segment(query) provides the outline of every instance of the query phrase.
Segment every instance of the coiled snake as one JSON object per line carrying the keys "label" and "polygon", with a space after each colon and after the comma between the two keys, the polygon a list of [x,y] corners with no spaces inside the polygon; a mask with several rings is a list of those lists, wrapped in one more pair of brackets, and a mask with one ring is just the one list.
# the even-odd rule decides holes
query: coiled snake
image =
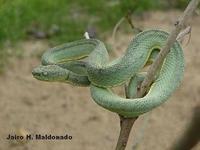
{"label": "coiled snake", "polygon": [[111,90],[110,88],[124,83],[129,80],[131,81],[128,91],[133,95],[137,89],[137,83],[145,77],[140,73],[142,68],[152,59],[154,59],[156,55],[164,44],[169,34],[160,30],[148,30],[140,33],[131,41],[124,55],[121,57],[110,62],[108,52],[103,43],[96,39],[86,39],[67,43],[49,50],[44,53],[42,57],[42,64],[39,66],[33,69],[32,74],[37,79],[45,81],[54,81],[65,82],[81,86],[90,86],[91,95],[95,102],[101,106],[113,112],[115,112],[126,117],[131,117],[138,116],[149,111],[165,102],[179,85],[183,76],[184,68],[184,58],[182,48],[178,42],[175,43],[171,49],[156,76],[154,81],[146,95],[142,98],[128,99],[123,98],[115,94]]}

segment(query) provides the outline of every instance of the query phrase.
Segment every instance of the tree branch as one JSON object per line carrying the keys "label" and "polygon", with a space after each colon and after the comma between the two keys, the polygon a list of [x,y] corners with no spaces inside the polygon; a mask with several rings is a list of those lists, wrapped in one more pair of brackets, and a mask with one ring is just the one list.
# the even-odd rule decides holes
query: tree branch
{"label": "tree branch", "polygon": [[[119,115],[120,121],[120,133],[118,139],[118,141],[116,146],[116,150],[124,150],[126,147],[130,133],[134,123],[137,119],[139,117],[130,118],[126,118],[123,116]],[[126,83],[124,86],[126,98],[129,99],[127,98],[131,98],[129,94],[128,93],[128,86]]]}
{"label": "tree branch", "polygon": [[156,73],[158,69],[162,64],[165,58],[169,52],[171,47],[172,47],[175,42],[177,37],[181,30],[187,26],[186,20],[187,21],[188,21],[194,12],[198,5],[199,1],[200,0],[191,0],[189,4],[185,10],[182,17],[179,18],[169,36],[165,45],[161,50],[154,62],[151,66],[147,73],[147,75],[142,83],[139,93],[138,92],[138,97],[142,97],[152,82]]}
{"label": "tree branch", "polygon": [[[199,1],[200,0],[191,0],[189,4],[185,10],[182,17],[179,18],[171,32],[164,47],[163,47],[155,60],[151,66],[147,73],[147,75],[141,85],[141,87],[137,94],[137,97],[141,97],[144,95],[148,88],[151,84],[158,69],[162,64],[165,58],[169,52],[171,47],[172,47],[175,42],[178,35],[181,31],[182,29],[186,28],[187,24],[186,21],[188,21],[194,12],[198,5]],[[120,116],[120,123],[121,127],[120,134],[118,140],[117,147],[116,145],[116,150],[123,150],[126,148],[126,144],[127,144],[130,132],[134,123],[137,118],[125,118],[122,116]]]}
{"label": "tree branch", "polygon": [[191,26],[189,26],[181,32],[179,34],[176,39],[178,41],[179,41],[181,44],[183,40],[186,35],[191,34],[191,29],[192,31]]}
{"label": "tree branch", "polygon": [[129,135],[133,126],[134,123],[138,117],[134,118],[126,118],[122,116],[120,116],[120,124],[121,130],[120,128],[120,133],[116,147],[116,150],[124,150],[126,147],[128,141]]}

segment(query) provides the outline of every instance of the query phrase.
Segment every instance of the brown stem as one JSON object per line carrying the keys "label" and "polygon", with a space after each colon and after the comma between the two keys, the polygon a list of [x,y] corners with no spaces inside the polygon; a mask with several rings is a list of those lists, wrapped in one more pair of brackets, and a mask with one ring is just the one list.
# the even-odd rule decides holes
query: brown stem
{"label": "brown stem", "polygon": [[135,27],[133,23],[132,24],[131,16],[131,12],[130,11],[125,15],[127,16],[125,16],[128,22],[132,29],[136,28]]}
{"label": "brown stem", "polygon": [[[129,137],[130,133],[134,123],[137,119],[139,117],[131,118],[126,118],[120,115],[119,114],[120,122],[120,133],[118,139],[117,145],[116,146],[116,150],[125,150]],[[125,84],[124,86],[126,98],[130,98],[130,95],[128,93],[128,86]]]}
{"label": "brown stem", "polygon": [[130,133],[134,123],[136,121],[137,117],[135,118],[126,118],[122,116],[118,116],[120,117],[120,124],[121,130],[120,128],[120,133],[117,144],[116,149],[117,150],[124,150],[126,147]]}

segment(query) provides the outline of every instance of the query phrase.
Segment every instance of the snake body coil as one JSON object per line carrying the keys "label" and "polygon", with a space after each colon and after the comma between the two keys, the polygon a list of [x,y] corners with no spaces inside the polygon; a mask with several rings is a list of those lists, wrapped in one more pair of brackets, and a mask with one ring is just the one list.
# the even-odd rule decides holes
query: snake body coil
{"label": "snake body coil", "polygon": [[[126,52],[122,57],[110,62],[108,53],[104,45],[101,41],[93,39],[83,40],[72,42],[50,50],[45,52],[42,58],[42,65],[33,70],[33,76],[40,80],[51,81],[69,82],[77,85],[90,86],[92,97],[96,103],[109,110],[124,116],[129,117],[139,116],[140,115],[151,110],[166,101],[169,97],[179,85],[183,76],[184,66],[184,60],[182,48],[178,42],[175,42],[165,60],[154,82],[151,86],[147,94],[143,98],[127,99],[115,95],[110,89],[111,87],[119,85],[131,79],[129,91],[134,93],[137,85],[138,78],[138,74],[148,61],[154,52],[159,50],[165,43],[169,33],[159,30],[148,30],[137,35],[133,41],[131,41]],[[86,57],[87,57],[87,60],[80,60]]]}

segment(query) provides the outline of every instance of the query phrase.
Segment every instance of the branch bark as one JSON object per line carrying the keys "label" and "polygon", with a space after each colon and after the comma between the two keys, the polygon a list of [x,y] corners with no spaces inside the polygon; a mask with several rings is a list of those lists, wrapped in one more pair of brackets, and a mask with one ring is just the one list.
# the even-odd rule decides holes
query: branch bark
{"label": "branch bark", "polygon": [[179,34],[176,39],[178,39],[176,40],[180,42],[181,44],[185,36],[189,34],[190,36],[191,34],[191,29],[192,31],[191,26],[189,26],[181,32]]}
{"label": "branch bark", "polygon": [[[137,97],[143,97],[149,86],[150,86],[154,79],[154,77],[157,71],[162,64],[165,58],[169,52],[171,47],[172,47],[175,42],[178,35],[181,31],[183,29],[187,27],[188,26],[186,22],[187,21],[188,21],[194,12],[198,5],[199,1],[200,0],[191,0],[184,12],[183,14],[184,15],[180,17],[176,23],[169,36],[164,47],[163,47],[155,60],[148,71],[146,77],[142,83],[140,89],[137,94]],[[128,140],[130,132],[134,123],[137,118],[125,118],[121,116],[120,117],[120,122],[121,128],[120,133],[117,144],[116,149],[117,150],[125,150]]]}
{"label": "branch bark", "polygon": [[[133,125],[137,119],[139,117],[130,118],[126,118],[120,115],[119,114],[120,122],[120,133],[118,139],[118,141],[116,146],[116,150],[124,150],[126,147],[130,133],[133,126]],[[130,98],[131,98],[129,94],[128,93],[128,85],[125,84],[124,87],[125,91],[125,95],[127,99]]]}
{"label": "branch bark", "polygon": [[134,123],[138,117],[134,118],[126,118],[122,116],[118,116],[120,117],[120,124],[121,130],[120,128],[120,133],[116,147],[116,150],[124,150],[126,147],[130,133]]}

